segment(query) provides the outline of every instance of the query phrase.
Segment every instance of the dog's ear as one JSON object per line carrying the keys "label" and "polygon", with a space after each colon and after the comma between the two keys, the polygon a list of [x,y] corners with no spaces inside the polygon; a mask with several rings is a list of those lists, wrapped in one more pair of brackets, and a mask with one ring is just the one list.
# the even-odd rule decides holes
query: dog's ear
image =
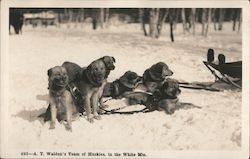
{"label": "dog's ear", "polygon": [[91,62],[91,64],[87,66],[86,71],[87,73],[92,75],[93,73],[93,64]]}
{"label": "dog's ear", "polygon": [[52,73],[52,68],[51,68],[47,71],[47,75],[50,77]]}
{"label": "dog's ear", "polygon": [[101,58],[100,59],[105,62],[108,60],[108,56],[104,56]]}
{"label": "dog's ear", "polygon": [[114,63],[116,62],[115,58],[112,56],[111,57]]}

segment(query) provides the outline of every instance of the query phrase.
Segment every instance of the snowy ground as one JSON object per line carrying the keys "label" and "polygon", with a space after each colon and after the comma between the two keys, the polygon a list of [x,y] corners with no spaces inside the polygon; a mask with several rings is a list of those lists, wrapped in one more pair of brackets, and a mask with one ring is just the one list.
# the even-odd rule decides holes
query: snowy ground
{"label": "snowy ground", "polygon": [[[56,65],[60,65],[65,61],[72,61],[86,67],[93,60],[105,55],[110,55],[116,58],[116,68],[110,75],[108,80],[113,81],[129,69],[141,75],[146,68],[159,61],[166,62],[174,72],[173,78],[190,82],[210,82],[214,80],[209,71],[203,66],[202,61],[206,59],[206,50],[211,47],[215,49],[216,54],[221,53],[226,54],[228,61],[241,60],[241,35],[231,31],[231,25],[225,25],[225,30],[221,32],[211,31],[208,37],[202,37],[197,29],[197,36],[183,35],[181,25],[177,27],[175,42],[171,43],[169,39],[168,24],[166,27],[161,38],[156,40],[144,37],[139,25],[129,24],[131,25],[111,27],[105,30],[92,31],[89,26],[68,29],[64,27],[58,28],[53,27],[43,28],[36,28],[24,27],[22,35],[10,35],[10,64],[9,68],[10,78],[9,116],[11,124],[9,126],[9,149],[16,150],[24,149],[29,150],[33,149],[84,150],[96,149],[101,150],[205,150],[239,150],[241,146],[241,101],[242,95],[240,91],[211,92],[203,90],[181,89],[180,102],[190,102],[203,108],[201,109],[178,110],[172,115],[167,115],[162,112],[142,113],[130,115],[103,115],[101,120],[91,124],[83,117],[73,123],[73,132],[68,132],[58,122],[55,130],[49,130],[49,122],[43,125],[36,116],[45,111],[47,104],[47,70]],[[108,102],[111,108],[124,105],[121,100]]]}

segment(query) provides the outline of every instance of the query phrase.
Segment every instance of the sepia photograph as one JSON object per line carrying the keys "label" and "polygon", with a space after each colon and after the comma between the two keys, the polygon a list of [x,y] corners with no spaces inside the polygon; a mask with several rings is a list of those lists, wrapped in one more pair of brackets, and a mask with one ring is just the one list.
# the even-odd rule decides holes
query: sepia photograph
{"label": "sepia photograph", "polygon": [[[79,5],[55,4],[28,5],[9,3],[1,1],[1,119],[1,157],[6,158],[170,158],[187,158],[190,151],[192,159],[211,155],[215,158],[249,158],[248,136],[249,118],[249,48],[244,48],[244,39],[249,42],[249,29],[245,29],[249,21],[249,1],[233,1],[225,2],[217,6],[207,0],[207,5],[197,2],[194,6],[190,1],[186,6],[160,1],[155,6],[153,1],[141,1],[147,5],[115,5],[91,6],[83,3]],[[204,154],[200,152],[215,152]]]}

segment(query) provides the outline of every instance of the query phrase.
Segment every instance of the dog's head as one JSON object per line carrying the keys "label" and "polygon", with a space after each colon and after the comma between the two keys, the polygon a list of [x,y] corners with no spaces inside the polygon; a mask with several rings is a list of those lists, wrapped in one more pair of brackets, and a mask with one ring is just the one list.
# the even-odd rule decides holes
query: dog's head
{"label": "dog's head", "polygon": [[175,99],[173,98],[177,98],[177,97],[181,92],[180,88],[179,87],[179,82],[177,80],[168,78],[164,83],[160,90],[162,95],[168,98]]}
{"label": "dog's head", "polygon": [[114,57],[110,56],[105,56],[100,59],[103,60],[103,62],[104,62],[107,69],[108,70],[114,70],[115,68],[114,62],[115,63],[116,62]]}
{"label": "dog's head", "polygon": [[92,82],[98,84],[96,85],[100,85],[104,82],[106,74],[106,67],[103,61],[101,60],[96,60],[94,61],[86,68],[87,74],[88,79]]}
{"label": "dog's head", "polygon": [[141,83],[141,79],[142,81],[141,77],[139,77],[136,73],[131,71],[128,71],[123,74],[125,75],[122,75],[119,79],[120,82],[125,86],[132,89],[136,88],[139,83]]}
{"label": "dog's head", "polygon": [[61,66],[56,66],[54,67],[49,69],[47,73],[49,78],[49,87],[50,89],[52,85],[58,87],[56,88],[61,88],[66,86],[68,83],[68,77],[67,72],[65,68]]}
{"label": "dog's head", "polygon": [[159,62],[155,64],[150,67],[149,72],[152,78],[159,79],[164,79],[168,76],[174,75],[173,74],[173,72],[169,69],[168,65],[163,62]]}
{"label": "dog's head", "polygon": [[107,78],[110,73],[110,71],[115,69],[115,64],[114,66],[115,60],[115,58],[111,56],[105,56],[97,60],[100,60],[104,62],[106,69],[106,73],[105,78]]}

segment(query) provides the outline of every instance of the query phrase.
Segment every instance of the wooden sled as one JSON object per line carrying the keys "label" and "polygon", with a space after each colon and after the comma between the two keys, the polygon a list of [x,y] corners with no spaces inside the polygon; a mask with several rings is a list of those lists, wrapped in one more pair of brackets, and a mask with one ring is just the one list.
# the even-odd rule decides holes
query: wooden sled
{"label": "wooden sled", "polygon": [[242,82],[242,61],[230,62],[226,63],[226,58],[224,54],[219,54],[218,57],[218,64],[214,63],[214,50],[212,49],[208,49],[207,57],[207,61],[203,61],[204,65],[208,68],[215,77],[215,80],[219,80],[232,85],[237,88],[240,88],[241,90],[241,86],[242,85],[238,84]]}
{"label": "wooden sled", "polygon": [[[233,87],[241,89],[242,77],[242,61],[230,62],[226,63],[226,58],[223,54],[219,54],[218,57],[218,64],[214,63],[214,51],[213,49],[209,49],[207,55],[207,61],[203,61],[204,64],[214,76],[215,77],[215,81],[214,83],[220,81],[218,82],[223,82],[229,85],[232,85]],[[202,89],[212,91],[220,91],[220,89],[214,88],[211,86],[213,85],[212,83],[208,84],[196,83],[180,82],[180,87],[186,88],[197,89]]]}

